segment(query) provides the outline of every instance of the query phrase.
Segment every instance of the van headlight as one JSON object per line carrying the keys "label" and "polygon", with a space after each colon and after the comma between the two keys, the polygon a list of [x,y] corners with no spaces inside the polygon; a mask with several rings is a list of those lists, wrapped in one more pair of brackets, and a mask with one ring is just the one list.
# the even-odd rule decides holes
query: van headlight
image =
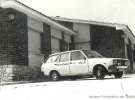
{"label": "van headlight", "polygon": [[125,61],[125,65],[128,66],[129,65],[129,61],[127,61],[129,60]]}
{"label": "van headlight", "polygon": [[117,60],[113,60],[113,65],[117,65],[118,61]]}

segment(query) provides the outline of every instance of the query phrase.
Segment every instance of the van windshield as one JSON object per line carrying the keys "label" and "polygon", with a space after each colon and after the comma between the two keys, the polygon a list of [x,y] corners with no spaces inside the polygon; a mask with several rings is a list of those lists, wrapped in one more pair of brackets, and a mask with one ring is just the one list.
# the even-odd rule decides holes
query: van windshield
{"label": "van windshield", "polygon": [[97,52],[95,51],[87,50],[83,50],[83,51],[88,58],[103,58],[103,56]]}

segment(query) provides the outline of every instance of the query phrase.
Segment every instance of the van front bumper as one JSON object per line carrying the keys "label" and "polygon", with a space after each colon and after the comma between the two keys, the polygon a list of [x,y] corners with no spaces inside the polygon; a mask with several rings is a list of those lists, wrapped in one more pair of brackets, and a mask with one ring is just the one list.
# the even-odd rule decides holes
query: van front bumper
{"label": "van front bumper", "polygon": [[119,72],[124,71],[129,67],[127,66],[115,66],[113,65],[108,68],[108,72]]}

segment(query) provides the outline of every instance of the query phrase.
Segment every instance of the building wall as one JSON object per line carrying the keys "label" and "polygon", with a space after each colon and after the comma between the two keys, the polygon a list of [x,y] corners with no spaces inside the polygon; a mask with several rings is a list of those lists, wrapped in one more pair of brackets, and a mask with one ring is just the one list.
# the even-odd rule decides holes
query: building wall
{"label": "building wall", "polygon": [[[28,62],[26,61],[28,60],[27,57],[27,16],[23,14],[12,9],[3,9],[3,15],[1,11],[1,19],[3,16],[3,18],[0,22],[1,31],[0,33],[1,37],[0,35],[1,43],[0,41],[1,45],[0,43],[1,49],[1,56],[4,56],[0,58],[6,59],[5,60],[6,61],[8,61],[4,63],[4,60],[2,61],[2,60],[0,61],[4,64],[2,65],[9,64],[26,65],[27,65]],[[15,19],[13,21],[9,20],[8,15],[10,13],[14,13],[15,15]]]}
{"label": "building wall", "polygon": [[51,45],[52,53],[57,52],[61,51],[60,50],[60,43],[59,42],[62,38],[62,36],[61,31],[57,30],[58,29],[51,28]]}
{"label": "building wall", "polygon": [[51,36],[56,37],[54,38],[62,39],[62,35],[60,30],[55,29],[51,27]]}
{"label": "building wall", "polygon": [[51,40],[52,53],[59,52],[60,52],[60,47],[59,49],[60,45],[59,40],[60,39],[52,37]]}
{"label": "building wall", "polygon": [[75,49],[83,49],[81,48],[86,49],[90,49],[91,48],[90,45],[90,26],[87,24],[78,23],[74,23],[73,25],[73,29],[78,33],[75,37],[74,39],[75,45]]}
{"label": "building wall", "polygon": [[[15,10],[10,8],[8,9],[1,9],[0,12],[0,19],[3,19],[1,20],[0,21],[0,31],[1,29],[0,36],[0,70],[0,76],[2,81],[12,80],[13,76],[16,76],[16,72],[17,74],[20,69],[21,71],[23,67],[28,65],[28,42],[27,25],[27,17],[26,15]],[[12,20],[10,20],[8,16],[10,14],[14,14],[15,16],[16,17]]]}
{"label": "building wall", "polygon": [[65,42],[70,43],[71,43],[71,35],[65,34],[64,33],[65,41]]}
{"label": "building wall", "polygon": [[68,28],[73,30],[73,22],[64,21],[60,21],[56,20],[57,22],[67,27]]}
{"label": "building wall", "polygon": [[90,43],[89,42],[85,42],[83,43],[76,43],[75,45],[75,49],[86,49],[90,50],[91,48]]}
{"label": "building wall", "polygon": [[29,17],[28,17],[27,21],[28,19],[28,49],[29,53],[28,51],[29,62],[29,66],[34,67],[40,67],[42,62],[41,61],[41,60],[43,56],[41,53],[41,34],[43,31],[43,23]]}
{"label": "building wall", "polygon": [[135,60],[133,63],[133,73],[135,73]]}
{"label": "building wall", "polygon": [[[61,43],[60,43],[62,40],[69,46],[69,45],[71,42],[71,35],[69,35],[65,33],[63,35],[65,36],[62,36],[62,34],[63,32],[59,30],[52,28],[51,29],[51,43],[52,53],[58,52],[62,50],[60,50],[61,48],[60,47]],[[70,49],[68,48],[70,47],[66,48],[68,50]]]}
{"label": "building wall", "polygon": [[127,72],[132,73],[134,73],[135,71],[135,47],[133,43],[131,41],[127,36],[125,33],[122,37],[124,38],[125,46],[125,58],[127,58],[129,60],[130,64],[127,70]]}
{"label": "building wall", "polygon": [[127,59],[129,60],[130,64],[129,66],[131,67],[128,67],[128,72],[131,73],[132,73],[134,69],[133,66],[133,62],[134,62],[133,58],[134,60],[133,55],[133,49],[135,48],[133,48],[131,40],[127,38],[127,41],[125,45],[127,54]]}
{"label": "building wall", "polygon": [[[58,38],[53,38],[53,41],[55,39],[55,41],[57,41],[57,44],[59,44],[60,47],[60,50],[65,51],[65,48],[66,50],[72,50],[75,49],[75,44],[74,44],[74,35],[67,35],[67,34],[64,34],[64,36],[61,36],[61,39],[60,40],[58,40]],[[67,27],[68,28],[73,30],[74,23],[73,22],[68,22],[68,21],[58,21],[58,20],[56,20],[57,22]],[[66,45],[65,47],[60,45]],[[58,41],[60,41],[60,43],[58,43]],[[63,33],[62,31],[61,33]],[[62,34],[61,34],[62,35]],[[61,41],[60,40],[61,40]],[[58,48],[57,48],[58,49]]]}
{"label": "building wall", "polygon": [[[13,80],[17,78],[19,80],[26,76],[30,77],[36,75],[37,75],[40,73],[40,69],[42,62],[43,56],[47,56],[52,52],[53,54],[53,49],[60,51],[60,46],[61,42],[59,41],[63,40],[68,43],[72,42],[71,41],[70,35],[68,35],[62,31],[54,28],[47,24],[39,21],[28,16],[22,13],[12,9],[0,9],[0,56],[0,78],[9,81],[9,79]],[[9,18],[8,14],[10,14],[10,13],[15,15],[15,19],[13,20],[9,20]],[[62,33],[64,33],[64,38],[62,37]]]}
{"label": "building wall", "polygon": [[116,29],[115,28],[102,26],[91,25],[91,45],[92,49],[97,51],[103,55],[104,56],[108,57],[121,58],[125,58],[125,45],[124,40],[122,36],[124,33],[121,31],[116,31]]}
{"label": "building wall", "polygon": [[51,26],[45,23],[43,23],[43,32],[41,36],[41,48],[42,46],[41,50],[44,55],[45,58],[49,56],[51,53]]}
{"label": "building wall", "polygon": [[[41,60],[43,57],[43,56],[47,57],[50,53],[59,52],[60,50],[60,40],[62,40],[62,31],[54,28],[44,23],[38,21],[29,17],[28,18],[28,50],[29,66],[34,68],[36,67],[40,67],[42,63]],[[71,43],[71,36],[69,35],[64,33],[64,38],[65,42],[70,43]]]}

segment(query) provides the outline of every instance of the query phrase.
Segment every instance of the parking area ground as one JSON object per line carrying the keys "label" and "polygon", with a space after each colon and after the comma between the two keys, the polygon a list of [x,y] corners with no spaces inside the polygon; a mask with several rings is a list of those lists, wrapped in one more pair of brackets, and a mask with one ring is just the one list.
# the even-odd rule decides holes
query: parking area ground
{"label": "parking area ground", "polygon": [[54,82],[41,82],[31,83],[8,85],[0,86],[0,99],[3,100],[93,100],[100,99],[100,100],[104,99],[109,100],[107,99],[128,100],[135,100],[135,75],[124,75],[122,79],[114,79],[114,77],[112,75],[111,77],[109,76],[104,79],[105,80],[97,80],[94,78],[87,78],[75,80],[65,80]]}

